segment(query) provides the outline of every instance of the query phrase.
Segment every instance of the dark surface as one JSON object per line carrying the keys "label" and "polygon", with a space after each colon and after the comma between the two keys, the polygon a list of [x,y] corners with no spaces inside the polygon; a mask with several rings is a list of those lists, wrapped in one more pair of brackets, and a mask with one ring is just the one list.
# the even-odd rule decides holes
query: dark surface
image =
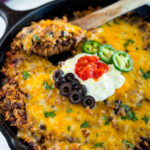
{"label": "dark surface", "polygon": [[[65,14],[69,14],[70,18],[71,16],[73,11],[77,10],[81,10],[85,9],[89,6],[99,6],[97,5],[103,6],[103,7],[116,1],[117,0],[56,0],[56,1],[49,3],[38,8],[34,10],[24,12],[14,11],[8,8],[1,3],[0,4],[0,15],[5,19],[7,26],[8,24],[7,31],[3,37],[0,42],[0,50],[4,52],[9,50],[10,46],[10,43],[15,35],[16,35],[18,31],[20,31],[22,27],[29,25],[30,25],[31,21],[37,21],[41,19],[45,19],[48,18],[52,19],[56,16],[62,17]],[[4,121],[2,116],[0,114],[0,129],[6,138],[12,150],[23,150],[32,149],[28,147],[30,146],[19,140],[16,137],[16,135],[17,129],[15,128],[9,127],[5,121]],[[149,21],[150,21],[150,7],[146,6],[136,10],[136,15],[138,15]],[[52,58],[54,63],[55,61],[55,57],[50,57]],[[56,57],[58,59],[63,56],[58,56],[60,57]],[[31,148],[32,147],[32,143],[30,143]]]}
{"label": "dark surface", "polygon": [[6,23],[7,29],[6,27],[6,31],[7,31],[17,22],[24,16],[30,12],[31,12],[31,10],[25,11],[15,11],[11,9],[6,6],[1,2],[0,3],[0,17],[1,15],[4,19]]}

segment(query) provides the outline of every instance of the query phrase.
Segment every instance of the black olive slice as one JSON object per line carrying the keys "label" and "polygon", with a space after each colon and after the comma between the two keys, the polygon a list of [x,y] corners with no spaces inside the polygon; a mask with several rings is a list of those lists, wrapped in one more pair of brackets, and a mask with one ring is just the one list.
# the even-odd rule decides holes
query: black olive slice
{"label": "black olive slice", "polygon": [[68,96],[72,91],[72,85],[69,83],[65,83],[67,82],[63,83],[62,83],[60,87],[60,94],[63,96]]}
{"label": "black olive slice", "polygon": [[65,76],[65,78],[67,82],[71,82],[75,77],[73,73],[67,73]]}
{"label": "black olive slice", "polygon": [[82,99],[82,95],[76,90],[74,90],[74,92],[73,90],[69,96],[69,101],[74,104],[78,104],[81,103]]}
{"label": "black olive slice", "polygon": [[74,88],[80,85],[79,81],[78,80],[74,78],[71,82],[71,83],[73,87]]}
{"label": "black olive slice", "polygon": [[64,77],[60,78],[59,80],[55,81],[55,86],[56,88],[60,88],[61,84],[65,83],[66,81]]}
{"label": "black olive slice", "polygon": [[54,72],[53,77],[54,81],[58,81],[62,78],[64,74],[62,70],[60,69],[58,69]]}
{"label": "black olive slice", "polygon": [[91,96],[85,96],[82,102],[82,104],[84,107],[88,107],[93,108],[94,107],[96,102],[95,103],[95,99]]}
{"label": "black olive slice", "polygon": [[83,96],[85,96],[87,92],[87,89],[85,85],[78,85],[80,86],[76,86],[75,89],[79,91]]}

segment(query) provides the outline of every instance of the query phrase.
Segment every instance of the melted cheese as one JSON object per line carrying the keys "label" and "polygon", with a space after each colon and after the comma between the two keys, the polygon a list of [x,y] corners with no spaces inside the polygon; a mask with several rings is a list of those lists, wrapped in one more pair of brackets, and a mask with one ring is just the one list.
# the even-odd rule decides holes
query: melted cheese
{"label": "melted cheese", "polygon": [[[81,150],[94,150],[93,146],[97,143],[104,143],[104,148],[99,149],[116,150],[123,150],[130,149],[129,147],[122,143],[123,139],[130,141],[133,145],[137,143],[140,136],[147,137],[150,133],[150,121],[147,125],[142,119],[146,114],[150,118],[150,104],[145,99],[150,97],[150,79],[146,80],[142,78],[142,74],[138,69],[142,68],[146,71],[150,69],[150,52],[144,51],[144,47],[142,35],[144,34],[138,29],[136,25],[130,25],[119,19],[119,24],[114,24],[112,21],[109,26],[105,25],[96,29],[92,32],[87,32],[87,38],[110,44],[117,50],[125,50],[124,44],[128,38],[135,41],[128,46],[129,54],[132,58],[134,63],[134,69],[128,73],[123,73],[126,80],[124,84],[121,88],[116,90],[115,94],[108,98],[107,104],[101,102],[97,102],[96,107],[92,110],[85,109],[80,105],[74,105],[70,103],[67,98],[60,96],[59,91],[55,88],[50,90],[46,90],[42,82],[46,81],[49,85],[53,84],[52,75],[56,68],[50,62],[43,58],[36,56],[26,56],[27,58],[22,62],[18,63],[15,69],[13,68],[9,68],[10,75],[14,75],[17,70],[18,74],[16,77],[20,88],[26,93],[28,93],[29,97],[26,101],[26,108],[28,120],[33,123],[33,127],[28,131],[25,132],[19,131],[17,136],[22,138],[27,139],[27,135],[31,139],[36,142],[36,140],[31,132],[41,135],[39,128],[40,124],[46,125],[47,129],[42,132],[46,136],[49,132],[56,139],[55,142],[47,141],[47,149],[55,146],[59,149],[64,150],[68,149],[71,150],[75,147],[80,147]],[[135,113],[138,119],[137,121],[127,120],[121,120],[121,115],[115,115],[113,111],[113,101],[120,99],[123,103],[129,105]],[[86,137],[83,133],[83,129],[80,127],[85,120],[92,126],[86,129],[90,134]],[[56,116],[53,118],[44,116],[44,111],[55,111]],[[27,70],[32,75],[26,80],[23,79],[22,74],[23,70]],[[104,115],[105,116],[114,118],[109,123],[109,125],[105,125]],[[75,142],[74,144],[66,142],[67,137],[73,137]],[[137,105],[142,99],[142,103],[141,107],[137,107]],[[66,113],[69,108],[73,109],[71,113]],[[80,49],[74,53],[80,53]],[[68,126],[70,126],[70,130],[68,130]],[[137,46],[138,50],[135,50]]]}
{"label": "melted cheese", "polygon": [[[66,22],[65,20],[52,20],[48,19],[46,20],[42,20],[39,22],[38,23],[34,22],[30,27],[31,28],[27,27],[23,28],[23,30],[17,35],[18,37],[22,36],[22,44],[23,44],[25,50],[30,51],[30,50],[32,47],[33,43],[33,39],[34,35],[36,35],[40,38],[42,42],[48,41],[49,43],[53,45],[56,44],[56,40],[60,40],[59,38],[61,35],[62,31],[65,31],[67,36],[71,38],[72,34],[81,35],[79,34],[84,34],[85,30],[81,30],[81,28],[79,27]],[[50,31],[55,33],[52,36],[50,33]],[[23,36],[21,35],[25,35]]]}

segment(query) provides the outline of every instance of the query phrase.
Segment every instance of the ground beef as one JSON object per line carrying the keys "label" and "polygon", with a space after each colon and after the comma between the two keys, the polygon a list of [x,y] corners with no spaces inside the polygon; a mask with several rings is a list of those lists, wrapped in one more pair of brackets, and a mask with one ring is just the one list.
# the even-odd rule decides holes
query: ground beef
{"label": "ground beef", "polygon": [[21,129],[27,128],[29,124],[28,123],[26,113],[24,100],[26,96],[23,92],[19,89],[17,84],[13,78],[9,78],[9,79],[3,81],[3,86],[0,91],[0,108],[3,115],[6,121],[8,121],[11,126],[15,126]]}

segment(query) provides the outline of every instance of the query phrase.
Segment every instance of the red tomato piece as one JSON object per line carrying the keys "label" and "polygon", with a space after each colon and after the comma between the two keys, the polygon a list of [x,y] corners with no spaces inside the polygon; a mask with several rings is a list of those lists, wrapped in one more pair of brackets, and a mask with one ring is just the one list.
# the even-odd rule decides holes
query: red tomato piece
{"label": "red tomato piece", "polygon": [[78,76],[79,77],[83,80],[85,81],[86,80],[90,78],[97,79],[103,75],[104,73],[108,72],[109,68],[108,65],[103,63],[99,61],[99,57],[95,55],[90,56],[86,55],[87,56],[84,56],[78,59],[78,63],[77,61],[75,68],[75,72]]}

